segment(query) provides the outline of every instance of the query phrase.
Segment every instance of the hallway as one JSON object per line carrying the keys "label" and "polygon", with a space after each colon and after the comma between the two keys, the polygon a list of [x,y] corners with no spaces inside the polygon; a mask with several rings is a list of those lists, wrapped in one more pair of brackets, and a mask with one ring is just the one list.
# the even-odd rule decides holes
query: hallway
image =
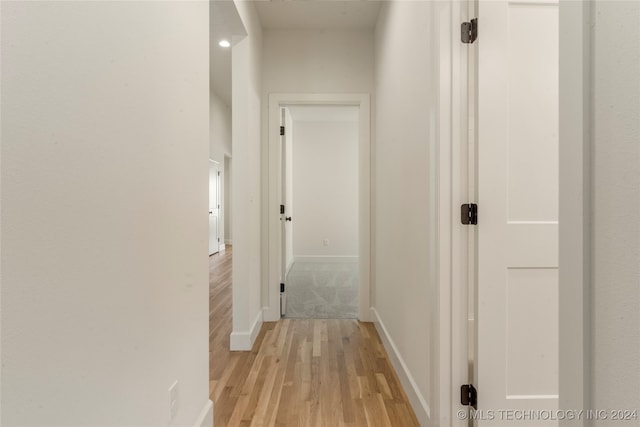
{"label": "hallway", "polygon": [[[421,427],[468,427],[470,409],[461,403],[461,388],[471,404],[476,390],[478,414],[506,415],[504,420],[476,418],[476,427],[556,427],[561,416],[571,424],[612,427],[612,417],[634,417],[620,426],[637,426],[640,402],[640,178],[640,1],[501,0],[497,1],[232,1],[0,2],[0,140],[0,426],[213,427],[215,402],[216,425],[416,425],[397,378]],[[348,320],[281,320],[279,303],[278,200],[278,101],[292,95],[369,98],[369,147],[368,196],[370,237],[358,258],[371,264],[359,272],[360,283],[371,283],[358,317],[375,325]],[[208,259],[208,160],[231,158],[227,223],[230,232],[218,237],[233,243],[233,296],[229,252]],[[210,59],[228,29],[226,94],[235,100],[226,101],[210,80],[222,62]],[[542,420],[512,418],[515,410],[536,410]],[[228,352],[233,298],[233,347],[251,352]],[[210,285],[209,268],[228,257]],[[230,14],[212,16],[215,5]],[[576,411],[594,418],[577,419]]]}
{"label": "hallway", "polygon": [[227,245],[227,250],[210,258],[210,398],[214,403],[215,426],[263,425],[304,426],[417,426],[418,423],[372,323],[361,323],[354,320],[335,320],[288,319],[273,323],[265,323],[251,352],[229,352],[229,335],[231,331],[231,247]]}

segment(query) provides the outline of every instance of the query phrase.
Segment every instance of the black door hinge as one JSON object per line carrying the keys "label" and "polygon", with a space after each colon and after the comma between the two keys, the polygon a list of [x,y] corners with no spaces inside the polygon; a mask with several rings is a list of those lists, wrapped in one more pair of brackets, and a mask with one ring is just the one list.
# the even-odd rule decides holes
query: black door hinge
{"label": "black door hinge", "polygon": [[285,205],[280,205],[280,214],[284,214],[285,212]]}
{"label": "black door hinge", "polygon": [[475,388],[472,384],[466,384],[461,386],[461,404],[464,406],[470,406],[477,410],[477,392]]}
{"label": "black door hinge", "polygon": [[476,204],[462,204],[461,207],[461,223],[467,225],[476,225],[478,222],[478,208]]}
{"label": "black door hinge", "polygon": [[280,134],[281,136],[285,135],[285,128],[284,126],[280,126]]}
{"label": "black door hinge", "polygon": [[477,39],[478,31],[478,21],[476,17],[468,22],[463,22],[461,25],[461,38],[462,42],[468,44],[472,43]]}
{"label": "black door hinge", "polygon": [[285,292],[285,285],[286,284],[282,283],[280,285],[280,292],[283,293]]}

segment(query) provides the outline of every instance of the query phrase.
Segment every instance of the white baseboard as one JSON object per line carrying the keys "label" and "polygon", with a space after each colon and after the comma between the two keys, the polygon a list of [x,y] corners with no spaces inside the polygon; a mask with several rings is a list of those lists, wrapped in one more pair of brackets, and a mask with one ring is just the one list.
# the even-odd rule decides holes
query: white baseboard
{"label": "white baseboard", "polygon": [[225,243],[221,243],[220,245],[219,243],[219,251],[221,252],[226,250],[226,245]]}
{"label": "white baseboard", "polygon": [[213,404],[211,400],[207,400],[207,402],[201,412],[196,421],[193,425],[195,427],[213,427],[214,422],[213,409]]}
{"label": "white baseboard", "polygon": [[340,262],[347,263],[357,263],[359,258],[358,256],[302,256],[294,256],[294,262],[306,262],[329,263],[336,263]]}
{"label": "white baseboard", "polygon": [[377,331],[389,356],[391,362],[397,374],[421,426],[425,426],[429,425],[430,415],[430,408],[419,389],[415,381],[393,341],[383,323],[376,309],[372,307],[371,312],[374,322]]}
{"label": "white baseboard", "polygon": [[232,245],[232,240],[230,239],[228,239],[223,242],[227,245]]}
{"label": "white baseboard", "polygon": [[275,322],[281,319],[280,308],[279,304],[278,306],[270,307],[264,307],[263,310],[263,318],[264,322]]}
{"label": "white baseboard", "polygon": [[246,332],[232,332],[230,336],[230,351],[248,351],[252,350],[255,340],[262,326],[263,320],[263,310],[260,310],[257,315],[250,330]]}

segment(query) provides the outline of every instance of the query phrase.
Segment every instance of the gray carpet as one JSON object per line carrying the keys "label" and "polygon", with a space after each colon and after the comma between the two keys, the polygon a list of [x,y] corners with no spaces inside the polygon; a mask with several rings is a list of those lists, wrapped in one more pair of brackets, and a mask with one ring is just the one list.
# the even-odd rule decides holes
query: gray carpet
{"label": "gray carpet", "polygon": [[300,262],[294,263],[287,277],[287,291],[286,318],[357,318],[358,308],[358,263],[322,263]]}

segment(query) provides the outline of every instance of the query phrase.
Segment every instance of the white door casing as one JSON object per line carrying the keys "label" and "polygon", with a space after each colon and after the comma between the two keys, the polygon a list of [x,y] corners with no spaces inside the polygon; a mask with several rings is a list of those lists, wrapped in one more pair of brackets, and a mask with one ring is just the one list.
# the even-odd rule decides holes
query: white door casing
{"label": "white door casing", "polygon": [[479,215],[477,230],[476,364],[474,383],[478,392],[478,426],[485,427],[507,424],[511,426],[531,425],[540,426],[557,425],[557,421],[543,421],[544,413],[558,409],[558,177],[558,54],[559,46],[557,1],[539,0],[483,1],[478,2],[478,113],[477,180]]}
{"label": "white door casing", "polygon": [[286,315],[286,284],[287,262],[287,218],[289,206],[289,202],[287,198],[287,141],[286,130],[291,130],[286,121],[286,108],[282,107],[280,113],[280,145],[280,175],[279,179],[280,185],[280,201],[282,209],[280,216],[281,241],[280,268],[280,280],[281,286],[285,289],[281,289],[280,312],[281,316]]}
{"label": "white door casing", "polygon": [[371,252],[370,245],[371,203],[370,170],[371,166],[370,149],[370,96],[366,94],[303,94],[269,94],[269,158],[268,249],[268,274],[265,291],[267,304],[263,312],[263,321],[277,321],[280,317],[280,280],[282,273],[282,233],[279,212],[282,188],[280,177],[282,173],[281,167],[282,157],[281,142],[279,131],[282,111],[280,106],[291,105],[349,105],[358,106],[360,111],[359,130],[359,245],[359,302],[358,317],[362,322],[371,320],[370,305],[370,280]]}

